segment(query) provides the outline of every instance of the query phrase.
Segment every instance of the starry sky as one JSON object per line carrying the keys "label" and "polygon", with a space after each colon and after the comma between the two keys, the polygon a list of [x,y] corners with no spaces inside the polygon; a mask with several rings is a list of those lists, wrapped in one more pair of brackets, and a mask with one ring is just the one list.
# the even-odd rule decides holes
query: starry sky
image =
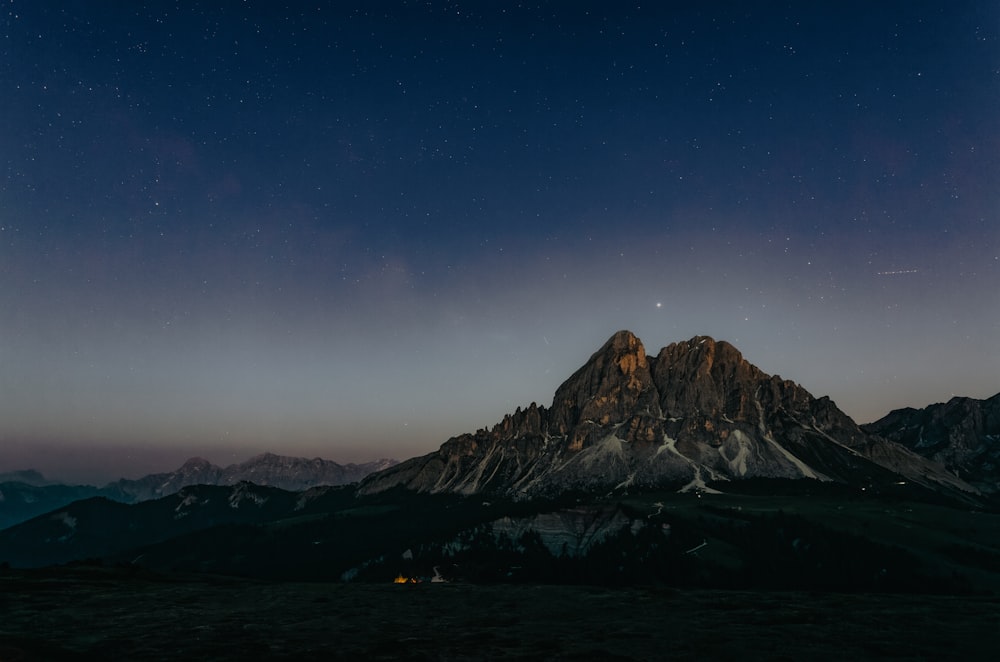
{"label": "starry sky", "polygon": [[0,471],[33,467],[56,479],[93,482],[172,469],[194,454],[224,465],[267,451],[347,462],[427,454],[453,435],[492,425],[519,405],[550,403],[556,388],[618,329],[634,330],[652,355],[666,344],[703,334],[731,341],[756,365],[831,398],[859,423],[957,396],[988,397],[1000,390],[1000,9],[996,2],[367,2],[63,2],[4,0],[0,13]]}

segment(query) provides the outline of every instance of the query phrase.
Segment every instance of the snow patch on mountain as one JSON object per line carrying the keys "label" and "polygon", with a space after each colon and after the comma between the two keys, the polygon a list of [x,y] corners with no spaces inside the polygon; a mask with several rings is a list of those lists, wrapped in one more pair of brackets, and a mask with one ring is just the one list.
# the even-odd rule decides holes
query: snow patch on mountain
{"label": "snow patch on mountain", "polygon": [[764,435],[763,439],[779,452],[782,456],[794,465],[801,473],[803,477],[824,481],[832,480],[819,472],[814,470],[801,460],[768,435]]}
{"label": "snow patch on mountain", "polygon": [[[749,439],[740,429],[735,429],[729,435],[726,440],[720,448],[720,455],[725,459],[728,464],[730,471],[736,475],[743,477],[747,475],[747,461],[752,452],[752,447]],[[731,457],[727,456],[727,452],[732,453]]]}
{"label": "snow patch on mountain", "polygon": [[64,510],[53,514],[51,518],[62,523],[70,529],[75,531],[77,524],[77,519]]}
{"label": "snow patch on mountain", "polygon": [[677,492],[682,493],[695,492],[711,494],[723,494],[723,492],[708,486],[705,482],[702,476],[702,467],[693,464],[694,474],[694,478]]}

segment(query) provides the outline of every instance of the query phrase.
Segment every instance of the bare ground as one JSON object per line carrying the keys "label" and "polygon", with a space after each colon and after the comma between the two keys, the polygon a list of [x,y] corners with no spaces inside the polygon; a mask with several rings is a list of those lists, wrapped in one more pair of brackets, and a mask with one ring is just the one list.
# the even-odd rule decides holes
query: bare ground
{"label": "bare ground", "polygon": [[337,659],[488,660],[694,659],[789,660],[893,659],[898,660],[999,659],[1000,597],[974,597],[775,592],[681,591],[665,588],[607,588],[574,586],[437,584],[397,585],[250,582],[232,579],[189,579],[124,573],[105,569],[63,569],[43,571],[8,571],[0,576],[0,662],[19,660]]}

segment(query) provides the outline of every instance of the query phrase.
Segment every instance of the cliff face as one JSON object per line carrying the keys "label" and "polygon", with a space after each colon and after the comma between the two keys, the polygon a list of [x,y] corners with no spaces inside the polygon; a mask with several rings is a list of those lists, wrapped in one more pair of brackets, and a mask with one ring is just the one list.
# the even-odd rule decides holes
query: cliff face
{"label": "cliff face", "polygon": [[569,450],[578,451],[598,440],[607,427],[626,424],[623,438],[628,441],[643,437],[643,419],[659,416],[657,394],[644,348],[640,340],[628,331],[617,333],[577,371],[557,389],[548,421],[548,435],[567,437]]}
{"label": "cliff face", "polygon": [[369,494],[400,485],[418,491],[503,494],[516,497],[555,493],[570,489],[624,488],[633,485],[705,488],[705,481],[759,477],[808,478],[864,484],[897,481],[899,472],[925,484],[944,484],[950,489],[972,489],[934,464],[893,443],[865,433],[827,398],[815,398],[797,384],[767,374],[748,362],[733,345],[703,336],[662,348],[655,358],[647,356],[641,341],[627,330],[614,334],[588,361],[557,389],[550,409],[533,404],[508,416],[491,429],[451,438],[435,453],[413,459],[367,478],[360,488]]}
{"label": "cliff face", "polygon": [[914,452],[943,465],[960,477],[985,492],[1000,493],[1000,393],[984,400],[962,397],[954,397],[946,403],[934,404],[922,409],[907,408],[893,411],[878,421],[862,426],[865,431],[901,444]]}

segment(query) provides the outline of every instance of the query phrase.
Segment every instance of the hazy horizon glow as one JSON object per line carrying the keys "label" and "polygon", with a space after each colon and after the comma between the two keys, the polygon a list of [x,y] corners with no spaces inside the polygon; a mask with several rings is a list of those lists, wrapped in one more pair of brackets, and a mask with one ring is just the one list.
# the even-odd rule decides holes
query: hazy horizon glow
{"label": "hazy horizon glow", "polygon": [[226,465],[265,451],[354,462],[429,453],[450,436],[492,425],[519,405],[550,403],[554,390],[619,328],[635,331],[651,356],[667,344],[703,334],[732,342],[757,366],[831,398],[859,423],[877,419],[892,409],[1000,392],[1000,8],[987,3],[846,5],[834,7],[726,4],[700,11],[679,3],[627,8],[566,2],[531,6],[339,3],[314,7],[181,8],[156,1],[138,8],[11,2],[0,18],[0,462],[0,472],[33,466],[54,478],[95,481],[172,469],[192,454]]}

